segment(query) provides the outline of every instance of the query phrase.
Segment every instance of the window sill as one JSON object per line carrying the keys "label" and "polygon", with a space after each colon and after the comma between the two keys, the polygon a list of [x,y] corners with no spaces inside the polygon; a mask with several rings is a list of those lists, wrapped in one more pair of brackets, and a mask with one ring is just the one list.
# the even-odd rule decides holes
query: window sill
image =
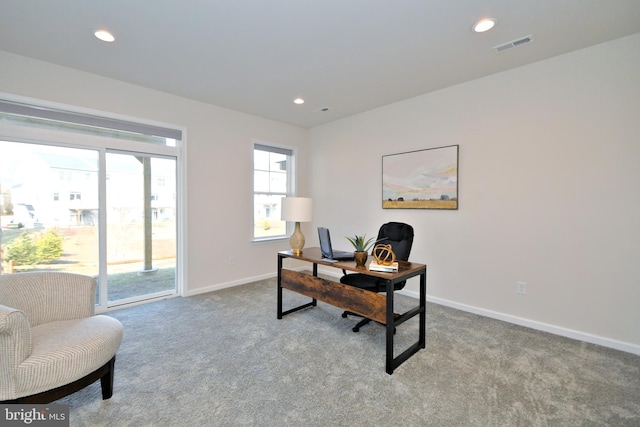
{"label": "window sill", "polygon": [[267,243],[274,242],[287,241],[289,240],[289,236],[278,236],[276,237],[268,237],[256,239],[251,240],[250,243],[255,244]]}

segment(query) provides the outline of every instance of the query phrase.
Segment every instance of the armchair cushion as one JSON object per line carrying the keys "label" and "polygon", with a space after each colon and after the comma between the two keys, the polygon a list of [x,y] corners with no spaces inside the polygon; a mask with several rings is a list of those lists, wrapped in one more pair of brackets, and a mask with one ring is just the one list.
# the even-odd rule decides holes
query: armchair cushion
{"label": "armchair cushion", "polygon": [[53,322],[40,325],[32,329],[34,345],[30,357],[18,366],[16,372],[16,385],[21,395],[31,395],[63,385],[84,377],[108,362],[118,350],[122,335],[122,327],[119,321],[107,316],[99,315],[82,319]]}

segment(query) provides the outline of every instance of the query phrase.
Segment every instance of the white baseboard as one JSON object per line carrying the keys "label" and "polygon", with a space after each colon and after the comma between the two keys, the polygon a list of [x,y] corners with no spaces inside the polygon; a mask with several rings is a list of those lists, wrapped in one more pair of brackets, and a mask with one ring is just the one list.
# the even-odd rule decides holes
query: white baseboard
{"label": "white baseboard", "polygon": [[184,296],[192,296],[232,287],[246,284],[275,277],[275,273],[269,273],[271,274],[260,275],[227,282],[217,284],[202,288],[199,288],[185,292]]}
{"label": "white baseboard", "polygon": [[[640,345],[615,340],[558,326],[493,311],[436,297],[431,297],[427,295],[427,301],[432,303],[441,305],[495,319],[541,331],[573,339],[590,343],[622,351],[638,355],[640,355]],[[414,291],[407,291],[403,290],[397,292],[415,298],[419,297],[418,293]]]}

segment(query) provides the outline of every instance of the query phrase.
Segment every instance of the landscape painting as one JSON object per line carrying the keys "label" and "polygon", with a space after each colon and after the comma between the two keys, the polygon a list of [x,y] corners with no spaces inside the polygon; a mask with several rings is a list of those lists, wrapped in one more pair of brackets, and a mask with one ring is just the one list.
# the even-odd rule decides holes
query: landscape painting
{"label": "landscape painting", "polygon": [[458,209],[458,145],[449,146],[382,156],[382,207],[386,209],[433,209],[454,210]]}

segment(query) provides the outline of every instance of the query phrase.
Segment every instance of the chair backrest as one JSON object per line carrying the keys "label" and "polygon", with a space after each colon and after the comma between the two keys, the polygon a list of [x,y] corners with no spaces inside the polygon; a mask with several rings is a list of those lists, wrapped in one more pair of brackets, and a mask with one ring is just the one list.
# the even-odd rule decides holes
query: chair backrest
{"label": "chair backrest", "polygon": [[398,260],[408,261],[412,246],[414,235],[414,231],[412,226],[404,223],[394,222],[388,222],[379,228],[378,238],[382,244],[390,244],[395,255]]}
{"label": "chair backrest", "polygon": [[25,272],[0,275],[0,304],[19,310],[25,313],[32,327],[45,323],[62,320],[68,320],[93,316],[95,312],[95,298],[97,282],[93,277],[78,274],[63,272]]}

